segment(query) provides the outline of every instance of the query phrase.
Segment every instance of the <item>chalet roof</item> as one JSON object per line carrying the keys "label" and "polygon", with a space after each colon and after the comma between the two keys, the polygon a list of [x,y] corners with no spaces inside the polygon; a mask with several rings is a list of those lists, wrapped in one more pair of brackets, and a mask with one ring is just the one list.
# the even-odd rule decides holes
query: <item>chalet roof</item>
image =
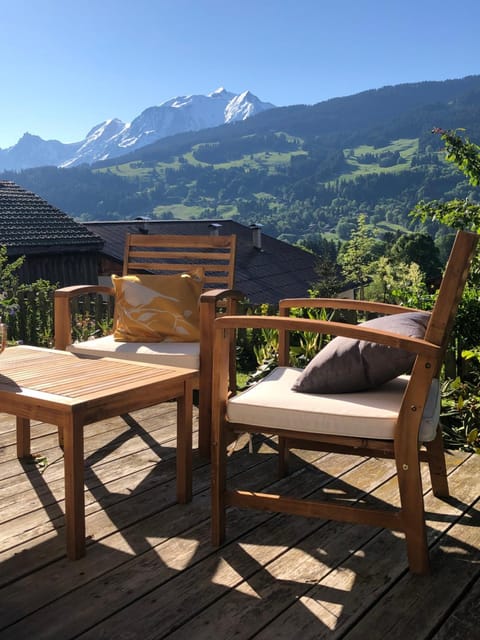
{"label": "chalet roof", "polygon": [[9,255],[15,255],[37,253],[44,253],[52,251],[58,252],[98,251],[103,244],[102,240],[82,224],[78,223],[71,217],[47,202],[37,195],[10,181],[0,181],[0,244],[6,246]]}
{"label": "chalet roof", "polygon": [[101,253],[120,263],[123,259],[126,233],[139,233],[187,235],[207,235],[217,228],[219,235],[237,235],[237,249],[235,287],[241,290],[252,303],[275,303],[282,298],[308,296],[308,291],[318,278],[315,272],[316,256],[299,248],[261,233],[261,248],[257,248],[254,243],[254,237],[258,237],[260,229],[256,231],[246,226],[231,220],[173,221],[154,221],[133,220],[117,222],[86,222],[85,226],[104,240],[105,244]]}

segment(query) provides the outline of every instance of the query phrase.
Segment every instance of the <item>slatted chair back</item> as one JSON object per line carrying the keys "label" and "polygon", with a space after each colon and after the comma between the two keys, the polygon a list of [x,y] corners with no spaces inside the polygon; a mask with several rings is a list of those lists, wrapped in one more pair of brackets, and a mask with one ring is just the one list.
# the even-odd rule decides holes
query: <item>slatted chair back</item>
{"label": "slatted chair back", "polygon": [[236,236],[211,236],[143,234],[129,234],[126,239],[123,269],[123,275],[138,273],[150,273],[170,275],[182,273],[197,267],[202,267],[204,271],[204,289],[232,289],[234,284],[236,249]]}

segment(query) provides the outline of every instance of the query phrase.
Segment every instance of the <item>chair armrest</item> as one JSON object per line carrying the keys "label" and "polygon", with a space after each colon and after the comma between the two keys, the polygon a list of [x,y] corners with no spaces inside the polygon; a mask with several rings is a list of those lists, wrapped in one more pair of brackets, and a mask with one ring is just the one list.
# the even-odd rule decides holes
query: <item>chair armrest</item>
{"label": "chair armrest", "polygon": [[105,294],[114,295],[114,288],[110,286],[102,285],[72,285],[57,289],[54,293],[55,298],[66,297],[70,299],[74,298],[74,297],[86,294],[93,293]]}
{"label": "chair armrest", "polygon": [[237,301],[244,298],[244,294],[240,291],[235,289],[211,289],[203,292],[200,297],[200,304],[214,304],[216,305],[218,301],[225,299]]}
{"label": "chair armrest", "polygon": [[424,339],[415,338],[369,327],[345,323],[322,320],[274,316],[239,316],[222,316],[216,319],[214,323],[216,333],[226,329],[249,328],[259,328],[272,329],[285,332],[292,331],[301,331],[321,333],[368,341],[406,350],[432,360],[434,367],[442,356],[442,345],[437,345]]}
{"label": "chair armrest", "polygon": [[[228,314],[234,314],[236,310],[236,302],[245,297],[241,291],[233,289],[209,289],[200,295],[200,368],[201,372],[200,381],[200,394],[211,398],[212,390],[211,385],[214,351],[214,322],[217,315],[217,304],[221,301],[226,301],[226,309]],[[230,382],[230,387],[233,391],[236,387],[235,380],[235,342],[233,333],[229,341],[229,357],[226,358],[230,373],[227,378]],[[211,424],[211,401],[201,407],[202,414],[201,419],[204,424]]]}
{"label": "chair armrest", "polygon": [[420,311],[419,309],[401,306],[394,304],[383,303],[371,301],[337,298],[289,298],[280,300],[279,305],[280,315],[285,317],[292,308],[319,308],[342,309],[360,311],[364,311],[386,315],[410,312]]}
{"label": "chair armrest", "polygon": [[229,289],[210,289],[201,294],[200,299],[200,332],[202,337],[201,342],[201,347],[205,351],[205,356],[211,360],[211,355],[213,347],[213,335],[214,327],[213,323],[217,315],[217,303],[226,300],[226,312],[229,316],[235,314],[237,301],[245,297],[239,290]]}
{"label": "chair armrest", "polygon": [[93,293],[110,295],[114,295],[114,288],[102,285],[73,285],[57,289],[54,293],[54,334],[55,340],[54,349],[64,350],[72,343],[71,316],[71,309],[70,304],[73,299],[80,296]]}

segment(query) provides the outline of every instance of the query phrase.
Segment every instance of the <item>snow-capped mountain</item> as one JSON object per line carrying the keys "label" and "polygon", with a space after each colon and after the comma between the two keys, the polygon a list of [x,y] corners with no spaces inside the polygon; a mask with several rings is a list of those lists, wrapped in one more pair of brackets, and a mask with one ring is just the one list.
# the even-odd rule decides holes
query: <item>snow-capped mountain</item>
{"label": "snow-capped mountain", "polygon": [[64,167],[70,167],[85,163],[89,164],[102,160],[119,156],[152,143],[162,138],[187,131],[195,131],[248,118],[260,112],[274,107],[274,105],[260,100],[248,91],[237,95],[220,88],[208,95],[192,95],[175,97],[160,104],[146,109],[130,123],[125,123],[118,119],[110,119],[92,128],[83,141],[68,144],[64,144],[56,140],[43,141],[40,137],[27,133],[13,146],[0,151],[0,170],[11,169],[21,169],[49,165]]}

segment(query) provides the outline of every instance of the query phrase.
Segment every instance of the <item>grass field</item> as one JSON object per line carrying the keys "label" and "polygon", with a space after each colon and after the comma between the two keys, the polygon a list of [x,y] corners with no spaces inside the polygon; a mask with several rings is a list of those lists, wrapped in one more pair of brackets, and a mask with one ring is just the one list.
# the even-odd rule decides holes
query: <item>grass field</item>
{"label": "grass field", "polygon": [[[153,213],[155,217],[162,217],[163,214],[167,213],[171,213],[175,219],[183,220],[196,219],[208,208],[212,208],[214,207],[208,207],[208,202],[203,206],[189,206],[181,204],[161,205],[154,208]],[[236,215],[238,212],[235,206],[221,205],[223,206],[217,206],[214,215],[208,217],[228,219]]]}
{"label": "grass field", "polygon": [[[381,148],[377,148],[367,145],[363,145],[353,148],[344,150],[344,154],[348,163],[353,170],[338,177],[342,179],[351,180],[362,175],[384,173],[396,173],[410,169],[412,157],[418,152],[418,139],[401,139],[393,141],[390,145]],[[382,167],[377,161],[369,164],[360,162],[359,158],[364,155],[369,154],[373,154],[377,156],[390,152],[398,152],[405,162],[402,164],[396,164],[392,166]]]}

